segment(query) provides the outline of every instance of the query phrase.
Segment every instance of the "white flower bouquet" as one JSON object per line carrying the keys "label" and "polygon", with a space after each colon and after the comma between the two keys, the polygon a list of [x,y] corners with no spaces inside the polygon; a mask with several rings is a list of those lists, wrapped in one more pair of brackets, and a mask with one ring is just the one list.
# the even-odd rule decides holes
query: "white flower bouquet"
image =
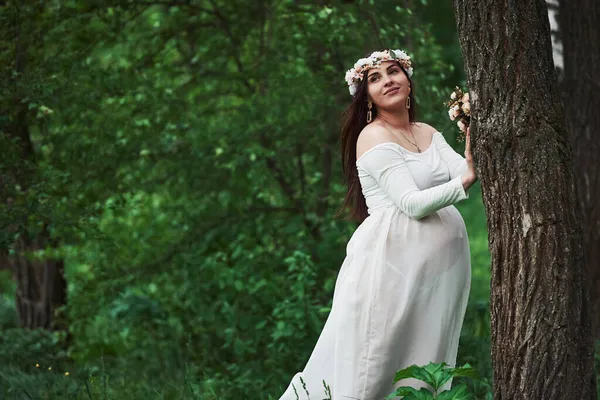
{"label": "white flower bouquet", "polygon": [[465,93],[457,86],[450,96],[450,100],[444,103],[449,108],[448,113],[449,116],[452,121],[457,121],[457,125],[461,132],[465,133],[470,124],[470,105],[469,92]]}

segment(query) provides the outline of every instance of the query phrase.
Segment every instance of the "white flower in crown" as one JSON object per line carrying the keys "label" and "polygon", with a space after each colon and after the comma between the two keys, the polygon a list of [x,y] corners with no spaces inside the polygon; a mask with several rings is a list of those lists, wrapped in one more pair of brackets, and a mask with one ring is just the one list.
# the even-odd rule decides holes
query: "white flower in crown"
{"label": "white flower in crown", "polygon": [[351,69],[346,72],[345,79],[349,86],[350,84],[351,86],[352,82],[353,78],[354,80],[355,73],[354,69]]}
{"label": "white flower in crown", "polygon": [[354,68],[355,70],[359,70],[363,67],[370,64],[372,62],[367,58],[361,58],[354,64]]}
{"label": "white flower in crown", "polygon": [[404,51],[397,49],[393,51],[396,57],[397,58],[401,59],[405,59],[409,60],[410,58]]}
{"label": "white flower in crown", "polygon": [[404,51],[396,49],[398,50],[387,50],[374,52],[368,57],[359,59],[350,70],[346,71],[345,79],[349,87],[349,91],[352,96],[357,92],[358,86],[362,80],[365,71],[378,65],[383,61],[396,60],[399,62],[406,71],[408,76],[412,76],[413,71],[411,64],[410,58]]}
{"label": "white flower in crown", "polygon": [[379,51],[373,52],[369,58],[380,59],[384,58],[387,56],[389,56],[389,54],[386,49],[386,51]]}

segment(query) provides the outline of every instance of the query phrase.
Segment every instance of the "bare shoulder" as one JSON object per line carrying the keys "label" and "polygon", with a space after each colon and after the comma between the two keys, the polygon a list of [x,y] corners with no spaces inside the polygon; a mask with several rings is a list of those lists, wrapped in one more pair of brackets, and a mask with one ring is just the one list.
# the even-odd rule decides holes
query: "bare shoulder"
{"label": "bare shoulder", "polygon": [[421,142],[426,146],[429,144],[433,144],[433,135],[438,132],[435,128],[428,124],[423,122],[415,122],[414,127],[415,125],[417,135],[421,137]]}
{"label": "bare shoulder", "polygon": [[366,151],[379,144],[386,142],[395,141],[393,134],[386,128],[382,125],[375,122],[374,123],[368,124],[360,133],[357,140],[356,147],[357,159],[361,157]]}
{"label": "bare shoulder", "polygon": [[437,129],[426,123],[422,122],[415,122],[415,126],[420,134],[422,134],[425,136],[431,136],[438,131]]}

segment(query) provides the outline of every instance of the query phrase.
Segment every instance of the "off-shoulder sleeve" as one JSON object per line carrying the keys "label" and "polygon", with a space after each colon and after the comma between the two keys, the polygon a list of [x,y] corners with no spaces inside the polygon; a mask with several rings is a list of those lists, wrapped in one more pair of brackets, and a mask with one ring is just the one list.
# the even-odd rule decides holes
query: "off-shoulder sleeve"
{"label": "off-shoulder sleeve", "polygon": [[460,176],[440,185],[423,190],[417,187],[410,172],[405,164],[405,156],[402,151],[386,144],[381,144],[371,149],[360,158],[359,166],[373,177],[381,188],[398,207],[404,213],[412,218],[419,219],[461,200],[468,198],[468,194],[464,190]]}
{"label": "off-shoulder sleeve", "polygon": [[466,160],[451,147],[440,132],[435,132],[432,138],[434,144],[441,158],[447,166],[449,170],[451,179],[461,175],[467,171],[467,165]]}

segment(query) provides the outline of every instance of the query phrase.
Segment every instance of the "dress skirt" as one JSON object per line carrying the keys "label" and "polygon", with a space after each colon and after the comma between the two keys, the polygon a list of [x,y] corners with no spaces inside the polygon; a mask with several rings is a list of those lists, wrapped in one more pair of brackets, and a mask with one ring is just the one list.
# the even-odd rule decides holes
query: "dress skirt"
{"label": "dress skirt", "polygon": [[[381,400],[391,393],[398,386],[426,387],[420,381],[409,379],[393,384],[395,372],[411,365],[425,365],[431,362],[445,362],[451,366],[455,366],[460,334],[470,291],[471,273],[469,242],[464,221],[456,208],[452,204],[420,219],[409,218],[395,206],[386,207],[372,212],[356,230],[347,244],[346,255],[336,280],[331,311],[310,357],[303,370],[295,375],[280,400],[310,399],[317,400],[327,399],[323,381],[331,388],[331,400]],[[449,381],[444,388],[451,387]]]}

